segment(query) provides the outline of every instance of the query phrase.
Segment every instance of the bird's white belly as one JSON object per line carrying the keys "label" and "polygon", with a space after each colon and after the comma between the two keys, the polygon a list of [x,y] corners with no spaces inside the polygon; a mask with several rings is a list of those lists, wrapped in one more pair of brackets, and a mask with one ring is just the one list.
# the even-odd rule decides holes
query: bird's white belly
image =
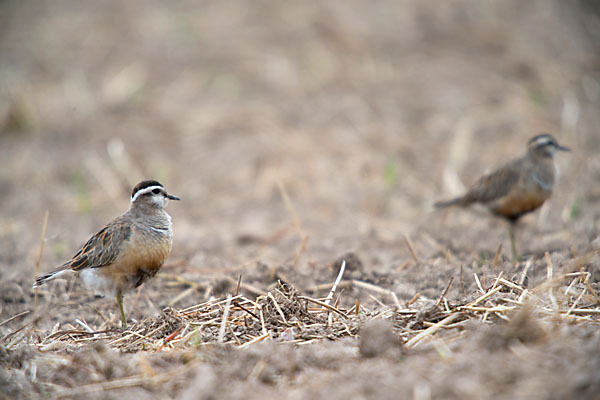
{"label": "bird's white belly", "polygon": [[81,271],[80,271],[79,275],[85,286],[96,294],[98,295],[111,296],[115,296],[117,292],[118,286],[117,288],[118,282],[113,279],[112,278],[98,272],[98,270],[93,268],[87,268]]}

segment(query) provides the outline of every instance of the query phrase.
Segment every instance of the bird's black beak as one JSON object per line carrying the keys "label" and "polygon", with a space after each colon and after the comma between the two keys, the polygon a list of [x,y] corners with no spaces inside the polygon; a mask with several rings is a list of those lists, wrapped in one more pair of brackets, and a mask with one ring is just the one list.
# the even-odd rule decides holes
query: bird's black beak
{"label": "bird's black beak", "polygon": [[170,194],[167,194],[166,197],[171,200],[182,200],[178,197]]}
{"label": "bird's black beak", "polygon": [[561,151],[570,152],[571,150],[570,148],[563,146],[557,144],[556,147],[557,149]]}

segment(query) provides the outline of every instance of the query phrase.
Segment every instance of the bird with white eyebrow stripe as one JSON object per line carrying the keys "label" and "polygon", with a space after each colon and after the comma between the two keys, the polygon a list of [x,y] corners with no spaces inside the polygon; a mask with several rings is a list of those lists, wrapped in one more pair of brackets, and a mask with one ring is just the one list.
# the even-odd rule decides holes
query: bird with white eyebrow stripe
{"label": "bird with white eyebrow stripe", "polygon": [[438,208],[445,208],[451,206],[467,207],[477,203],[484,205],[495,215],[503,218],[509,221],[509,231],[513,260],[519,259],[515,241],[515,225],[522,216],[535,210],[552,196],[556,172],[554,157],[557,151],[570,151],[570,149],[559,144],[552,135],[545,133],[535,136],[528,141],[526,154],[521,157],[512,160],[492,172],[481,177],[463,195],[447,201],[441,201],[434,204]]}
{"label": "bird with white eyebrow stripe", "polygon": [[75,273],[81,278],[86,287],[97,293],[114,295],[118,304],[123,330],[128,326],[123,307],[123,293],[138,287],[143,283],[156,275],[171,251],[173,239],[171,217],[164,211],[169,200],[181,200],[178,197],[168,194],[161,183],[154,180],[144,180],[133,188],[130,207],[126,212],[112,221],[88,240],[71,259],[53,271],[37,277],[33,287],[38,287],[51,280],[69,273]]}

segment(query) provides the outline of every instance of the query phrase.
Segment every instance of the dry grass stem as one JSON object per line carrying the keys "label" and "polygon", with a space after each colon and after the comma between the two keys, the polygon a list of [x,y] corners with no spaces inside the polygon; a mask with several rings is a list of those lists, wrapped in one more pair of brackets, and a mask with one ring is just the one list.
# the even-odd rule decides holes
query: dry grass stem
{"label": "dry grass stem", "polygon": [[426,337],[434,334],[444,326],[449,324],[461,315],[459,313],[455,313],[448,316],[439,322],[431,326],[411,339],[406,343],[406,347],[410,348],[413,347]]}
{"label": "dry grass stem", "polygon": [[444,299],[454,279],[454,277],[451,277],[451,278],[440,296],[436,303],[436,305],[439,305],[442,300],[443,299]]}
{"label": "dry grass stem", "polygon": [[474,273],[474,279],[479,290],[483,293],[485,293],[485,291],[482,286],[480,281],[476,273]]}
{"label": "dry grass stem", "polygon": [[407,306],[409,306],[415,303],[420,297],[420,293],[418,292],[407,302]]}
{"label": "dry grass stem", "polygon": [[600,309],[579,309],[575,308],[577,309],[572,309],[571,308],[570,313],[577,314],[585,314],[596,315],[596,314],[600,315]]}
{"label": "dry grass stem", "polygon": [[262,307],[258,307],[260,319],[262,330],[263,335],[267,335],[269,334],[266,328],[265,323],[263,309]]}
{"label": "dry grass stem", "polygon": [[[481,296],[469,304],[467,305],[470,306],[474,306],[478,304],[484,300],[499,292],[502,288],[503,287],[499,286],[485,293]],[[468,306],[462,306],[464,307],[462,308],[466,307]]]}
{"label": "dry grass stem", "polygon": [[523,270],[520,277],[519,281],[519,285],[522,286],[524,284],[527,277],[527,274],[533,262],[531,259],[527,261]]}
{"label": "dry grass stem", "polygon": [[392,291],[370,283],[358,280],[352,280],[352,285],[359,288],[363,289],[383,295],[392,297],[392,299],[395,295]]}
{"label": "dry grass stem", "polygon": [[572,310],[574,310],[585,293],[586,292],[586,288],[583,289],[581,293],[573,303],[569,309],[566,314],[567,315],[571,314]]}
{"label": "dry grass stem", "polygon": [[493,289],[498,285],[499,281],[501,278],[503,274],[503,272],[502,270],[495,280],[493,285],[492,285],[491,289]]}
{"label": "dry grass stem", "polygon": [[525,290],[525,289],[518,285],[503,278],[499,278],[498,281],[505,286],[511,289],[517,290],[521,291],[521,292]]}
{"label": "dry grass stem", "polygon": [[579,267],[580,273],[583,277],[584,275],[583,281],[591,295],[593,296],[596,302],[596,304],[600,304],[600,298],[592,287],[589,282],[589,278],[590,274],[588,273],[584,273],[583,267],[581,264]]}
{"label": "dry grass stem", "polygon": [[[43,255],[45,244],[46,238],[47,225],[49,216],[49,212],[50,211],[46,210],[44,216],[41,234],[40,237],[40,244],[37,258],[34,267],[34,275],[32,283],[39,274],[40,266]],[[37,309],[38,299],[38,292],[37,287],[34,291],[34,310]]]}
{"label": "dry grass stem", "polygon": [[321,306],[345,318],[349,318],[348,317],[345,313],[338,309],[322,301],[308,297],[304,296],[299,296],[299,299],[305,300]]}
{"label": "dry grass stem", "polygon": [[284,314],[277,301],[271,292],[268,292],[268,297],[271,299],[276,310],[279,314],[281,317],[284,324],[287,324],[287,321]]}
{"label": "dry grass stem", "polygon": [[547,268],[547,279],[549,282],[552,281],[553,277],[553,266],[550,257],[549,253],[546,251],[544,256]]}
{"label": "dry grass stem", "polygon": [[394,301],[394,303],[399,310],[402,307],[400,302],[395,292],[394,291],[390,291],[390,293]]}
{"label": "dry grass stem", "polygon": [[[109,346],[123,351],[160,350],[165,346],[182,349],[213,343],[234,344],[240,349],[247,348],[255,343],[269,339],[302,345],[321,340],[357,336],[361,325],[367,320],[384,319],[395,321],[394,332],[405,341],[407,347],[414,347],[433,334],[446,335],[456,329],[462,329],[468,320],[475,319],[488,323],[500,320],[510,320],[512,311],[520,308],[529,296],[539,318],[563,318],[574,321],[596,321],[600,314],[600,308],[592,308],[582,304],[588,293],[586,286],[574,297],[567,295],[552,299],[545,288],[558,286],[562,282],[583,281],[588,275],[584,272],[568,272],[559,276],[555,274],[550,282],[546,280],[534,289],[534,295],[522,286],[503,278],[502,272],[492,281],[490,289],[467,304],[452,304],[445,298],[454,280],[449,280],[431,312],[424,312],[417,293],[404,307],[395,298],[392,306],[384,304],[371,294],[393,296],[392,291],[373,284],[356,280],[348,281],[354,288],[366,291],[374,300],[374,309],[369,309],[355,299],[350,309],[341,308],[334,300],[335,294],[324,299],[312,298],[301,294],[290,285],[281,283],[265,295],[252,299],[239,295],[205,302],[179,310],[168,308],[158,317],[134,323],[129,331],[109,330],[90,332],[94,327],[81,320],[77,322],[84,329],[55,330],[37,346],[42,351],[63,349],[67,346],[84,346],[97,342],[105,342]],[[5,338],[4,343],[11,347],[27,339],[31,334],[25,325]],[[295,330],[293,339],[286,338],[291,327]],[[343,281],[339,272],[336,281],[338,289]]]}
{"label": "dry grass stem", "polygon": [[223,344],[223,340],[228,319],[231,301],[231,295],[228,295],[225,305],[222,318],[219,332],[218,341],[219,344]]}
{"label": "dry grass stem", "polygon": [[326,304],[329,304],[333,298],[333,297],[338,285],[340,282],[344,273],[346,266],[346,262],[347,261],[343,260],[338,274],[334,283],[325,301]]}
{"label": "dry grass stem", "polygon": [[409,234],[404,234],[404,240],[407,247],[411,256],[413,259],[417,267],[420,267],[422,264],[421,260],[420,260],[415,251],[411,241],[408,235]]}
{"label": "dry grass stem", "polygon": [[503,245],[500,243],[496,252],[492,265],[494,269],[497,268],[500,262],[500,258],[502,250]]}
{"label": "dry grass stem", "polygon": [[30,310],[26,310],[11,317],[7,319],[0,323],[0,326],[2,326],[11,322],[14,320],[26,315],[30,313],[31,312]]}
{"label": "dry grass stem", "polygon": [[254,338],[238,347],[239,349],[243,349],[248,347],[251,345],[260,341],[262,341],[270,337],[270,333],[266,333],[262,335]]}
{"label": "dry grass stem", "polygon": [[[242,289],[252,294],[257,296],[264,295],[266,291],[249,284],[242,282],[241,282],[239,286]],[[238,280],[232,277],[228,276],[222,276],[230,282],[235,283],[237,286]]]}
{"label": "dry grass stem", "polygon": [[467,296],[466,295],[466,291],[463,276],[463,271],[464,267],[463,264],[461,264],[460,269],[459,280],[460,278],[461,287],[463,295]]}

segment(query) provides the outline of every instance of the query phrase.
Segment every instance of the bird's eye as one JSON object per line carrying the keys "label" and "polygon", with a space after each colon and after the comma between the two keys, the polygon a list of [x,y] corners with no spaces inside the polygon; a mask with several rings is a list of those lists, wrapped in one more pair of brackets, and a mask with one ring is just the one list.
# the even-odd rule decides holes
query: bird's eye
{"label": "bird's eye", "polygon": [[151,191],[153,192],[152,193],[156,194],[160,194],[161,193],[160,189],[155,189]]}

